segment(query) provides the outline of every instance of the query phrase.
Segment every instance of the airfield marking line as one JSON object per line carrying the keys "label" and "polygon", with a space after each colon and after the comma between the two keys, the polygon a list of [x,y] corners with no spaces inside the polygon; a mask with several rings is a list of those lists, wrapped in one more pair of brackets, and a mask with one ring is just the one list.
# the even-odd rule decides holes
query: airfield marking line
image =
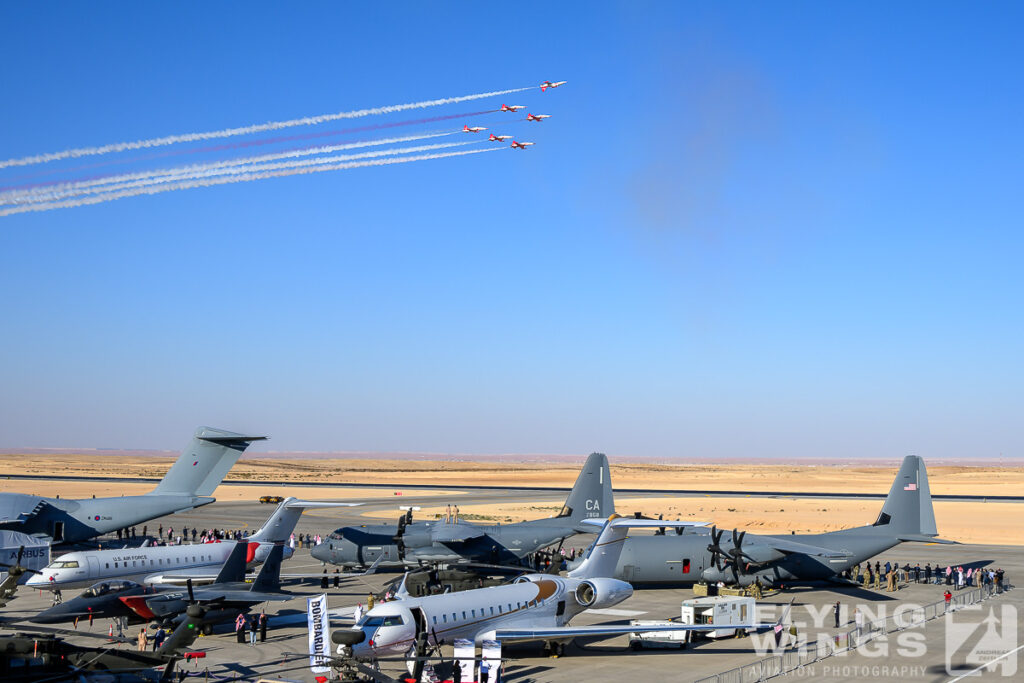
{"label": "airfield marking line", "polygon": [[1024,648],[1024,644],[1015,649],[1000,656],[970,671],[948,681],[948,683],[955,683],[969,676],[973,676],[981,670],[994,664],[1004,658],[1016,653]]}

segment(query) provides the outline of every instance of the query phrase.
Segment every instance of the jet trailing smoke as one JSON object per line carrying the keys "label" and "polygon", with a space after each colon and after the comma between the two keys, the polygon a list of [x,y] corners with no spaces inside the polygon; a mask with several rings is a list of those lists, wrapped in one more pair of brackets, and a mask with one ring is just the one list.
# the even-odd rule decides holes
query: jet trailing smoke
{"label": "jet trailing smoke", "polygon": [[380,166],[470,155],[488,152],[498,151],[505,148],[487,148],[410,156],[392,157],[371,160],[326,164],[314,166],[257,172],[247,172],[241,175],[191,180],[138,188],[55,202],[0,208],[0,216],[33,211],[43,211],[60,208],[68,208],[111,201],[127,197],[155,194],[199,187],[209,187],[223,184],[245,182],[262,179],[372,166]]}
{"label": "jet trailing smoke", "polygon": [[526,91],[534,88],[527,87],[394,105],[300,118],[206,132],[192,133],[128,142],[123,142],[94,147],[75,148],[58,152],[0,161],[0,168],[31,165],[59,160],[155,147],[251,134],[300,126],[316,125],[337,120],[359,118],[458,103]]}
{"label": "jet trailing smoke", "polygon": [[[191,165],[175,168],[102,176],[74,182],[40,184],[0,194],[0,204],[14,204],[32,201],[48,201],[63,195],[108,190],[110,185],[159,177],[198,175],[213,169],[226,168],[287,158],[324,154],[342,150],[391,144],[448,136],[455,132],[446,132],[372,140],[333,145],[305,147],[264,155]],[[375,156],[399,153],[398,148],[371,153]]]}
{"label": "jet trailing smoke", "polygon": [[375,151],[356,154],[332,156],[297,161],[266,164],[241,163],[232,165],[212,164],[206,168],[199,166],[185,172],[172,172],[146,179],[135,180],[79,189],[47,192],[32,196],[35,202],[48,202],[79,195],[95,194],[182,180],[193,179],[283,168],[291,168],[365,158],[371,158],[436,150],[477,144],[472,141],[419,146]]}
{"label": "jet trailing smoke", "polygon": [[[95,204],[130,197],[302,174],[459,157],[511,148],[525,149],[534,143],[513,140],[511,146],[504,144],[513,136],[505,134],[476,135],[489,129],[474,121],[482,115],[499,115],[525,108],[518,105],[461,114],[447,114],[410,120],[374,123],[338,130],[319,130],[308,133],[233,140],[222,144],[190,147],[185,143],[255,134],[299,126],[313,126],[334,120],[382,115],[414,109],[434,107],[525,91],[533,88],[517,88],[267,123],[207,132],[193,133],[86,148],[0,161],[0,179],[4,169],[88,156],[111,155],[108,159],[85,165],[56,164],[47,171],[36,172],[36,176],[55,174],[53,180],[12,185],[10,174],[6,186],[0,185],[0,216]],[[245,148],[407,126],[428,124],[453,119],[464,119],[450,129],[413,131],[406,135],[368,139],[352,139],[329,143],[320,140],[300,147],[269,149],[264,153],[247,156],[228,156],[224,154]],[[169,167],[143,167],[148,160],[186,154],[218,155],[222,158]],[[73,177],[73,171],[115,163],[136,165],[134,171]],[[120,152],[180,144],[184,147],[139,155],[116,155]],[[401,145],[458,135],[460,140],[405,146]],[[503,118],[502,124],[514,123],[518,118]],[[537,121],[547,115],[535,115]],[[546,86],[557,87],[565,82]]]}

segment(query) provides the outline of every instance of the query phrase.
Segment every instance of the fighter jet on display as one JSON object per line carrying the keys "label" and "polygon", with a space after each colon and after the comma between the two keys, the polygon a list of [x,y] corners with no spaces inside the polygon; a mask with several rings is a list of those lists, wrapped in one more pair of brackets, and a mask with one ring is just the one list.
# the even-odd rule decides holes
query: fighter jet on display
{"label": "fighter jet on display", "polygon": [[69,623],[77,620],[125,618],[128,624],[145,623],[150,620],[141,617],[124,602],[120,598],[155,594],[158,589],[123,580],[112,580],[98,583],[86,589],[79,595],[48,608],[28,620],[35,623],[48,624]]}
{"label": "fighter jet on display", "polygon": [[524,109],[526,105],[509,105],[501,104],[501,112],[516,112],[520,109]]}
{"label": "fighter jet on display", "polygon": [[[610,577],[629,527],[663,524],[680,527],[703,523],[624,519],[613,515],[604,524],[585,561],[566,577],[538,574],[522,576],[511,584],[416,598],[400,593],[399,599],[374,606],[352,628],[336,630],[332,636],[333,642],[348,647],[352,657],[371,659],[408,652],[416,640],[425,638],[433,646],[463,638],[479,644],[486,639],[504,643],[543,640],[554,654],[562,654],[564,643],[578,636],[614,635],[638,632],[638,625],[623,624],[573,627],[568,624],[573,618],[589,609],[607,609],[629,598],[634,591],[630,584]],[[714,624],[657,625],[657,630],[695,631],[716,629]],[[751,614],[751,623],[734,625],[739,629],[755,630],[773,625],[755,623]]]}
{"label": "fighter jet on display", "polygon": [[503,142],[513,137],[509,135],[501,135],[489,134],[489,141],[496,141]]}
{"label": "fighter jet on display", "polygon": [[[80,551],[63,554],[26,582],[33,588],[56,590],[89,586],[105,580],[138,581],[149,584],[184,584],[189,578],[196,583],[213,580],[233,549],[236,541],[228,540],[207,543]],[[308,508],[345,507],[359,504],[304,501],[290,497],[281,502],[262,527],[248,538],[249,563],[265,561],[274,546],[288,540],[304,510]],[[289,547],[284,549],[284,559],[290,558],[294,551]]]}
{"label": "fighter jet on display", "polygon": [[544,81],[540,87],[542,92],[549,88],[556,88],[564,84],[568,81],[550,82],[552,81]]}
{"label": "fighter jet on display", "polygon": [[410,522],[411,511],[395,524],[362,525],[339,528],[323,542],[312,549],[311,555],[319,561],[349,566],[364,566],[380,558],[382,567],[400,567],[427,562],[474,562],[519,564],[525,556],[577,533],[586,533],[591,530],[581,524],[586,519],[604,518],[615,510],[607,457],[595,452],[588,457],[561,511],[556,517],[499,525],[482,525],[461,521]]}
{"label": "fighter jet on display", "polygon": [[154,490],[143,495],[73,500],[12,493],[0,493],[0,528],[51,538],[54,543],[83,541],[116,530],[143,523],[156,518],[215,502],[211,495],[249,444],[267,437],[249,436],[207,427],[200,427],[191,442]]}
{"label": "fighter jet on display", "polygon": [[525,150],[529,146],[536,144],[532,142],[518,142],[514,140],[511,145],[511,148]]}
{"label": "fighter jet on display", "polygon": [[485,127],[476,126],[474,127],[470,127],[465,124],[462,132],[474,133],[481,132],[488,129]]}
{"label": "fighter jet on display", "polygon": [[528,121],[532,121],[539,122],[546,118],[550,118],[551,115],[536,114],[528,113],[527,118]]}
{"label": "fighter jet on display", "polygon": [[213,624],[233,619],[241,612],[246,612],[254,606],[265,602],[290,600],[296,596],[281,590],[280,575],[284,546],[275,545],[251,585],[245,581],[245,561],[248,551],[246,542],[238,542],[213,584],[194,589],[190,581],[186,590],[160,590],[151,595],[145,594],[118,598],[142,619],[173,623],[184,615],[189,605],[198,604],[206,611],[202,620],[205,629]]}
{"label": "fighter jet on display", "polygon": [[849,568],[903,542],[952,543],[938,538],[925,465],[920,456],[906,456],[876,521],[871,525],[819,534],[782,535],[756,535],[734,529],[728,534],[716,528],[687,530],[680,534],[633,536],[626,539],[614,576],[638,585],[674,585],[721,581],[727,584],[746,586],[757,582],[763,585],[832,579]]}

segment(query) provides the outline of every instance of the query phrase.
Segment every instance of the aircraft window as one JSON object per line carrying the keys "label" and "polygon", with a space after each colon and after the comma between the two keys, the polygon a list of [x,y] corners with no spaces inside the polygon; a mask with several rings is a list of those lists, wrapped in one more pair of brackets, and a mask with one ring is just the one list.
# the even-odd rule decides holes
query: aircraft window
{"label": "aircraft window", "polygon": [[437,621],[437,620],[436,616],[433,616],[432,619],[432,623],[436,625]]}
{"label": "aircraft window", "polygon": [[442,617],[443,623],[447,623],[447,618],[446,614],[443,614]]}
{"label": "aircraft window", "polygon": [[464,610],[462,613],[462,617],[464,621],[465,620],[467,619],[467,614]]}
{"label": "aircraft window", "polygon": [[[490,608],[490,613],[493,617],[494,613],[494,608],[492,605]],[[500,611],[500,608],[499,609]]]}
{"label": "aircraft window", "polygon": [[456,622],[457,620],[457,614],[455,613],[453,613],[452,618],[453,618],[453,622]]}
{"label": "aircraft window", "polygon": [[119,567],[119,563],[115,561],[114,565],[116,569],[117,568]]}
{"label": "aircraft window", "polygon": [[110,568],[109,562],[106,562],[105,564],[105,568],[108,569]]}
{"label": "aircraft window", "polygon": [[76,561],[59,561],[51,564],[50,567],[55,569],[66,568],[78,568],[80,564]]}
{"label": "aircraft window", "polygon": [[471,613],[472,618],[476,618],[476,612],[474,608],[473,610],[472,608]]}
{"label": "aircraft window", "polygon": [[512,607],[510,602],[508,605],[508,611],[510,612],[512,611]]}
{"label": "aircraft window", "polygon": [[159,564],[163,565],[162,564],[162,558],[159,558],[158,560]]}

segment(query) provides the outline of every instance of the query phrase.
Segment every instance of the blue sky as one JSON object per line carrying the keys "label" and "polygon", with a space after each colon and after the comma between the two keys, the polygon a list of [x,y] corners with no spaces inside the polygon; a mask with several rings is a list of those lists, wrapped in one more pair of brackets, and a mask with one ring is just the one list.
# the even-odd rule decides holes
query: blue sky
{"label": "blue sky", "polygon": [[275,179],[1,218],[0,446],[176,448],[198,423],[269,434],[278,450],[396,450],[466,453],[586,453],[702,457],[990,457],[1022,455],[1022,170],[1021,7],[1016,3],[585,3],[552,5],[372,4],[4,4],[0,10],[1,158],[37,153],[566,80],[564,88],[422,111],[423,117],[478,110],[507,101],[553,117],[541,124],[508,124],[508,131],[538,143],[528,150]]}

